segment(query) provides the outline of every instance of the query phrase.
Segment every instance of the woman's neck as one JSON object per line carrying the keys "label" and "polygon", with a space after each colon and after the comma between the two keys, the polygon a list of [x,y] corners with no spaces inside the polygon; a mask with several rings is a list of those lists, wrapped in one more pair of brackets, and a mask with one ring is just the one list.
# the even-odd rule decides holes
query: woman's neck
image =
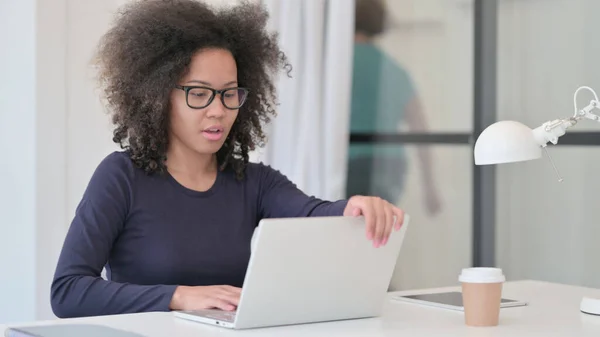
{"label": "woman's neck", "polygon": [[193,190],[204,191],[209,189],[215,182],[217,174],[217,161],[216,154],[201,154],[180,144],[172,143],[167,152],[167,170],[179,183],[188,188]]}

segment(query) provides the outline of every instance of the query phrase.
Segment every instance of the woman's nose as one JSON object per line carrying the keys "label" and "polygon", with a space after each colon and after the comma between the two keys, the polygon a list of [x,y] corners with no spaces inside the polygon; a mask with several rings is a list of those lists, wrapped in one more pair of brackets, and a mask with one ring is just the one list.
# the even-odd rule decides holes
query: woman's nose
{"label": "woman's nose", "polygon": [[222,118],[226,113],[226,109],[219,97],[218,96],[214,98],[214,100],[206,107],[207,111],[206,115],[207,117],[218,118]]}

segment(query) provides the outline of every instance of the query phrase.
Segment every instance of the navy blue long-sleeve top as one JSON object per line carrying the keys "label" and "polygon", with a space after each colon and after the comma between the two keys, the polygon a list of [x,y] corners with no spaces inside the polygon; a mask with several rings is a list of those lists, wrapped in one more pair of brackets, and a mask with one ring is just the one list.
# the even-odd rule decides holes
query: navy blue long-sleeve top
{"label": "navy blue long-sleeve top", "polygon": [[[96,169],[78,207],[65,239],[51,286],[51,303],[54,313],[61,318],[154,311],[168,311],[172,296],[177,286],[228,285],[242,287],[250,255],[250,244],[253,233],[261,218],[271,218],[342,215],[346,201],[328,202],[306,195],[282,174],[266,165],[253,163],[248,164],[244,180],[237,180],[233,171],[219,171],[215,183],[208,191],[200,192],[186,188],[168,174],[148,174],[134,166],[126,152],[114,152],[106,157]],[[106,268],[106,279],[101,277],[102,268]]]}

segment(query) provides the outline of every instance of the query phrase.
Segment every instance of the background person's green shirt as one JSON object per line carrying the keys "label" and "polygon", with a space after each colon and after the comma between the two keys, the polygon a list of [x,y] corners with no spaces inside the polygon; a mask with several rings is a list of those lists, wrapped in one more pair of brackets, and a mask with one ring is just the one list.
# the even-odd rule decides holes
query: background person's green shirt
{"label": "background person's green shirt", "polygon": [[[409,74],[392,59],[374,45],[357,43],[354,48],[354,64],[352,86],[350,133],[396,133],[401,122],[405,118],[407,105],[413,99],[415,91]],[[347,195],[362,194],[379,196],[393,203],[403,193],[407,164],[406,156],[403,145],[390,143],[357,143],[349,145],[348,171],[346,191]]]}
{"label": "background person's green shirt", "polygon": [[[350,133],[394,133],[398,131],[399,124],[405,117],[405,109],[410,100],[414,97],[414,87],[408,73],[386,54],[372,44],[356,43],[354,49],[350,128]],[[349,159],[360,157],[379,155],[398,157],[404,157],[403,146],[396,144],[350,144],[349,153]]]}

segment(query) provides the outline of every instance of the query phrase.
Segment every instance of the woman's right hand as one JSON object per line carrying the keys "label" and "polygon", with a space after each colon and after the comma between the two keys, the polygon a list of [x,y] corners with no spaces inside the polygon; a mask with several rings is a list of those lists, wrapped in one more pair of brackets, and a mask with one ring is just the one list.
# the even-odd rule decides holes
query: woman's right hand
{"label": "woman's right hand", "polygon": [[208,309],[219,309],[229,311],[237,310],[241,293],[241,288],[224,285],[218,286],[178,286],[175,291],[170,304],[170,310],[181,310],[186,311]]}

